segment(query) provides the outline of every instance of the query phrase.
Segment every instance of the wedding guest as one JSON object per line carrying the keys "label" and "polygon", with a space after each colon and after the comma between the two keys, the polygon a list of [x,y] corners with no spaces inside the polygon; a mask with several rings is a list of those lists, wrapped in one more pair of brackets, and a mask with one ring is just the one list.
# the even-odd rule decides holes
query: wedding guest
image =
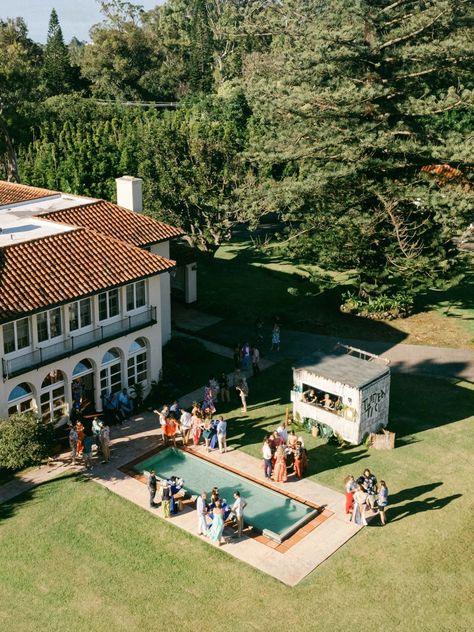
{"label": "wedding guest", "polygon": [[157,480],[156,475],[154,470],[151,470],[148,477],[147,485],[149,493],[149,501],[150,507],[157,507],[157,504],[155,502],[155,498],[157,490]]}
{"label": "wedding guest", "polygon": [[239,491],[235,491],[233,495],[234,497],[234,502],[231,509],[236,518],[237,522],[238,537],[241,538],[244,524],[244,510],[247,505],[247,503],[241,496]]}
{"label": "wedding guest", "polygon": [[290,430],[288,434],[287,444],[289,448],[293,451],[295,451],[297,443],[297,437],[294,431]]}
{"label": "wedding guest", "polygon": [[297,478],[301,479],[307,467],[307,456],[306,451],[304,447],[299,440],[297,442],[296,447],[294,455],[294,470]]}
{"label": "wedding guest", "polygon": [[121,392],[117,396],[119,412],[122,414],[124,421],[132,414],[133,410],[133,402],[128,393],[126,388],[123,388]]}
{"label": "wedding guest", "polygon": [[381,480],[379,489],[378,494],[378,498],[377,502],[380,518],[381,525],[385,527],[386,521],[386,515],[385,511],[388,503],[388,499],[389,491],[384,480]]}
{"label": "wedding guest", "polygon": [[77,455],[82,456],[84,449],[84,426],[80,420],[79,419],[76,423],[77,439]]}
{"label": "wedding guest", "polygon": [[222,403],[226,402],[228,403],[230,402],[229,379],[224,371],[219,378],[219,387],[220,399]]}
{"label": "wedding guest", "polygon": [[227,450],[227,423],[222,416],[221,416],[218,422],[217,427],[217,436],[219,449],[220,453],[225,453]]}
{"label": "wedding guest", "polygon": [[69,432],[69,443],[71,451],[72,464],[75,465],[76,463],[77,450],[78,438],[78,433],[75,425],[72,425]]}
{"label": "wedding guest", "polygon": [[287,444],[288,440],[288,433],[285,422],[281,422],[276,431],[278,433],[282,440],[284,444]]}
{"label": "wedding guest", "polygon": [[170,484],[167,480],[163,480],[161,484],[161,492],[163,515],[164,518],[170,518],[170,508],[172,493]]}
{"label": "wedding guest", "polygon": [[269,437],[267,436],[263,443],[262,449],[262,453],[264,464],[265,479],[271,479],[272,475],[272,457],[273,457],[272,453],[272,449],[269,442]]}
{"label": "wedding guest", "polygon": [[252,365],[253,377],[257,377],[260,372],[260,368],[259,364],[260,360],[260,352],[259,350],[255,345],[252,350]]}
{"label": "wedding guest", "polygon": [[206,516],[207,515],[206,500],[207,496],[206,492],[202,492],[200,496],[197,499],[196,507],[197,511],[198,519],[198,535],[202,535],[207,533],[208,528]]}
{"label": "wedding guest", "polygon": [[280,328],[279,324],[275,322],[273,326],[272,334],[272,338],[271,351],[279,351],[280,349]]}
{"label": "wedding guest", "polygon": [[285,451],[282,445],[277,447],[275,455],[275,463],[273,473],[273,480],[276,482],[287,482],[287,472]]}
{"label": "wedding guest", "polygon": [[345,509],[346,514],[351,514],[352,510],[354,494],[357,488],[357,484],[353,476],[349,475],[344,479],[345,489],[345,496],[346,500]]}
{"label": "wedding guest", "polygon": [[202,415],[201,411],[197,410],[192,414],[192,433],[193,443],[195,446],[199,444],[200,439],[203,426],[203,422]]}
{"label": "wedding guest", "polygon": [[377,480],[375,476],[371,472],[369,469],[365,469],[363,475],[363,480],[362,484],[367,494],[367,503],[372,509],[375,507],[375,503],[377,490]]}
{"label": "wedding guest", "polygon": [[240,397],[242,406],[242,411],[245,415],[247,412],[247,399],[249,392],[248,384],[245,377],[242,377],[239,384],[235,387]]}
{"label": "wedding guest", "polygon": [[352,513],[351,520],[357,524],[363,526],[367,526],[367,523],[365,515],[367,503],[367,493],[362,485],[358,485],[357,489],[354,494],[353,510]]}
{"label": "wedding guest", "polygon": [[221,501],[217,499],[214,506],[213,511],[213,517],[212,524],[207,533],[211,541],[218,543],[220,545],[225,544],[225,540],[223,539],[224,521],[224,513]]}
{"label": "wedding guest", "polygon": [[249,342],[245,342],[243,346],[241,351],[242,365],[243,370],[247,370],[250,368],[252,357],[252,351]]}
{"label": "wedding guest", "polygon": [[102,464],[110,462],[110,429],[106,422],[100,422],[100,430],[99,439],[101,448],[102,458],[103,456]]}
{"label": "wedding guest", "polygon": [[183,409],[181,412],[180,422],[182,435],[183,435],[183,445],[186,446],[189,442],[190,437],[192,429],[193,418],[190,412]]}

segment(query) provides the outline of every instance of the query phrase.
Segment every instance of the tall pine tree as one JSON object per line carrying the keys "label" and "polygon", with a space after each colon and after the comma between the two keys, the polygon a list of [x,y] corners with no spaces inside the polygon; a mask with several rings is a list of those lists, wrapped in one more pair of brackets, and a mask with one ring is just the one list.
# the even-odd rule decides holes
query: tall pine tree
{"label": "tall pine tree", "polygon": [[74,86],[74,72],[71,65],[68,47],[65,45],[61,28],[56,10],[53,8],[50,15],[47,40],[44,51],[42,74],[44,85],[44,90],[47,96],[63,94],[70,92]]}
{"label": "tall pine tree", "polygon": [[[255,55],[246,61],[246,83],[249,101],[254,112],[252,162],[259,175],[250,177],[241,191],[245,202],[256,218],[265,210],[276,210],[289,227],[288,244],[293,255],[334,268],[355,270],[361,295],[393,294],[400,288],[412,293],[438,285],[454,274],[459,257],[454,239],[468,223],[472,207],[472,133],[441,124],[447,112],[462,117],[473,105],[472,69],[474,58],[472,40],[472,4],[462,0],[326,0],[289,0],[274,15],[273,23],[265,29],[274,33],[271,53]],[[450,177],[433,177],[431,165],[446,165],[440,168]]]}
{"label": "tall pine tree", "polygon": [[208,10],[206,0],[194,0],[191,10],[190,35],[189,70],[189,80],[192,91],[206,93],[211,91],[213,84],[213,49],[214,49],[212,32],[209,25]]}

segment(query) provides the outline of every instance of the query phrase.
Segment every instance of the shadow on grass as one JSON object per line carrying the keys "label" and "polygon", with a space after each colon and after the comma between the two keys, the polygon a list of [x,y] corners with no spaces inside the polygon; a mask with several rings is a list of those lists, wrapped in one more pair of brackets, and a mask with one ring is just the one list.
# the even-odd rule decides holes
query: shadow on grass
{"label": "shadow on grass", "polygon": [[41,501],[37,497],[37,491],[45,487],[51,486],[65,479],[71,479],[78,483],[83,484],[89,482],[88,478],[84,476],[79,472],[70,472],[40,483],[28,489],[29,483],[18,480],[15,481],[15,486],[19,493],[12,498],[0,504],[0,523],[14,516],[26,503],[30,504]]}
{"label": "shadow on grass", "polygon": [[[419,296],[415,305],[417,311],[428,311],[434,308],[438,308],[444,316],[467,321],[472,321],[474,316],[469,314],[470,311],[474,311],[474,273],[467,273],[458,284],[445,291],[431,291]],[[467,313],[460,313],[456,310],[460,310]]]}
{"label": "shadow on grass", "polygon": [[416,486],[408,488],[401,490],[397,493],[390,496],[390,505],[398,504],[404,501],[413,500],[422,495],[432,491],[444,483],[440,481]]}
{"label": "shadow on grass", "polygon": [[462,497],[462,494],[455,494],[442,498],[431,497],[421,500],[415,500],[398,506],[392,507],[390,504],[389,511],[389,516],[390,522],[395,522],[416,514],[428,511],[439,510],[444,508],[453,501]]}
{"label": "shadow on grass", "polygon": [[[283,328],[292,328],[322,334],[359,338],[367,340],[385,340],[396,343],[406,339],[406,334],[396,329],[386,322],[362,318],[342,313],[339,308],[342,294],[349,290],[354,290],[353,286],[347,283],[331,287],[331,275],[323,275],[313,283],[301,266],[291,266],[283,256],[270,255],[252,247],[246,235],[235,236],[236,244],[231,257],[217,259],[198,252],[198,268],[199,302],[194,306],[208,313],[222,317],[225,321],[200,331],[202,335],[230,347],[239,340],[252,340],[255,334],[254,325],[257,316],[264,322],[264,347],[270,347],[272,321],[275,314],[279,315]],[[225,287],[225,300],[222,300],[222,287]],[[233,245],[225,247],[229,252]],[[213,284],[207,283],[212,276]]]}
{"label": "shadow on grass", "polygon": [[390,416],[389,429],[395,432],[397,436],[396,446],[400,448],[399,438],[408,437],[413,441],[412,434],[447,425],[471,417],[474,410],[474,389],[468,387],[469,383],[463,386],[463,382],[454,383],[448,380],[434,379],[426,376],[393,374],[391,381],[390,408]]}

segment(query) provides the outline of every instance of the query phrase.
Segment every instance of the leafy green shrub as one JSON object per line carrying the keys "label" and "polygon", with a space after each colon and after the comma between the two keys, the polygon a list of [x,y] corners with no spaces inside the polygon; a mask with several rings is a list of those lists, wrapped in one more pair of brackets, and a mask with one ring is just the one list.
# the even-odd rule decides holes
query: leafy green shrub
{"label": "leafy green shrub", "polygon": [[407,316],[413,311],[413,297],[409,294],[400,292],[392,296],[382,295],[368,298],[359,296],[349,291],[342,295],[343,302],[341,306],[341,311],[365,317],[372,318],[379,320],[398,318]]}
{"label": "leafy green shrub", "polygon": [[50,454],[54,440],[54,429],[52,425],[42,423],[34,413],[18,413],[0,421],[0,468],[16,470],[29,466],[38,464]]}

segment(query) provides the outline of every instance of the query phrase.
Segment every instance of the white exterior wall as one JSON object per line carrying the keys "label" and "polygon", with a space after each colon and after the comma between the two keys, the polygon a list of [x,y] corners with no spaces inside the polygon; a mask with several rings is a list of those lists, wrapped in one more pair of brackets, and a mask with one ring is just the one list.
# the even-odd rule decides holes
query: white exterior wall
{"label": "white exterior wall", "polygon": [[390,385],[390,374],[388,373],[378,380],[362,390],[361,395],[361,414],[360,429],[359,433],[361,438],[366,434],[370,432],[375,432],[388,424]]}
{"label": "white exterior wall", "polygon": [[[169,271],[160,275],[160,282],[161,321],[162,342],[164,346],[171,338],[171,298],[170,275]],[[150,251],[153,253],[169,259],[170,253],[169,241],[165,241],[151,246]],[[152,296],[152,302],[154,299]]]}
{"label": "white exterior wall", "polygon": [[367,433],[374,432],[387,425],[388,419],[390,384],[390,373],[386,374],[366,388],[361,390],[311,373],[303,370],[293,372],[294,385],[299,388],[304,384],[308,386],[340,397],[343,405],[350,407],[356,412],[352,419],[325,408],[302,401],[303,392],[291,391],[291,400],[293,404],[293,416],[297,413],[302,417],[306,417],[329,426],[345,440],[353,444],[359,444]]}
{"label": "white exterior wall", "polygon": [[[61,370],[66,376],[65,390],[66,402],[66,415],[71,410],[72,402],[71,386],[73,369],[79,361],[86,359],[90,360],[94,368],[94,392],[96,409],[101,411],[100,384],[100,371],[102,359],[105,353],[112,348],[118,349],[120,353],[122,362],[122,385],[127,388],[127,363],[129,347],[136,338],[144,338],[147,342],[147,382],[146,395],[151,385],[151,381],[158,380],[162,365],[162,342],[160,313],[161,309],[160,286],[162,275],[153,277],[148,280],[148,305],[156,307],[157,312],[157,323],[116,338],[88,349],[82,350],[67,358],[56,360],[37,369],[25,372],[15,377],[0,381],[0,418],[7,416],[9,395],[15,386],[25,382],[31,385],[35,401],[38,408],[41,388],[41,384],[51,370]],[[2,329],[0,326],[0,349],[3,356],[3,344]],[[122,288],[122,307],[125,303],[125,288]],[[97,317],[97,299],[93,303],[95,316]],[[104,324],[115,321],[111,318],[109,322],[104,320]],[[122,313],[122,317],[128,314]],[[131,314],[141,311],[137,310]]]}
{"label": "white exterior wall", "polygon": [[197,263],[192,263],[185,266],[185,303],[188,304],[193,303],[197,301]]}

